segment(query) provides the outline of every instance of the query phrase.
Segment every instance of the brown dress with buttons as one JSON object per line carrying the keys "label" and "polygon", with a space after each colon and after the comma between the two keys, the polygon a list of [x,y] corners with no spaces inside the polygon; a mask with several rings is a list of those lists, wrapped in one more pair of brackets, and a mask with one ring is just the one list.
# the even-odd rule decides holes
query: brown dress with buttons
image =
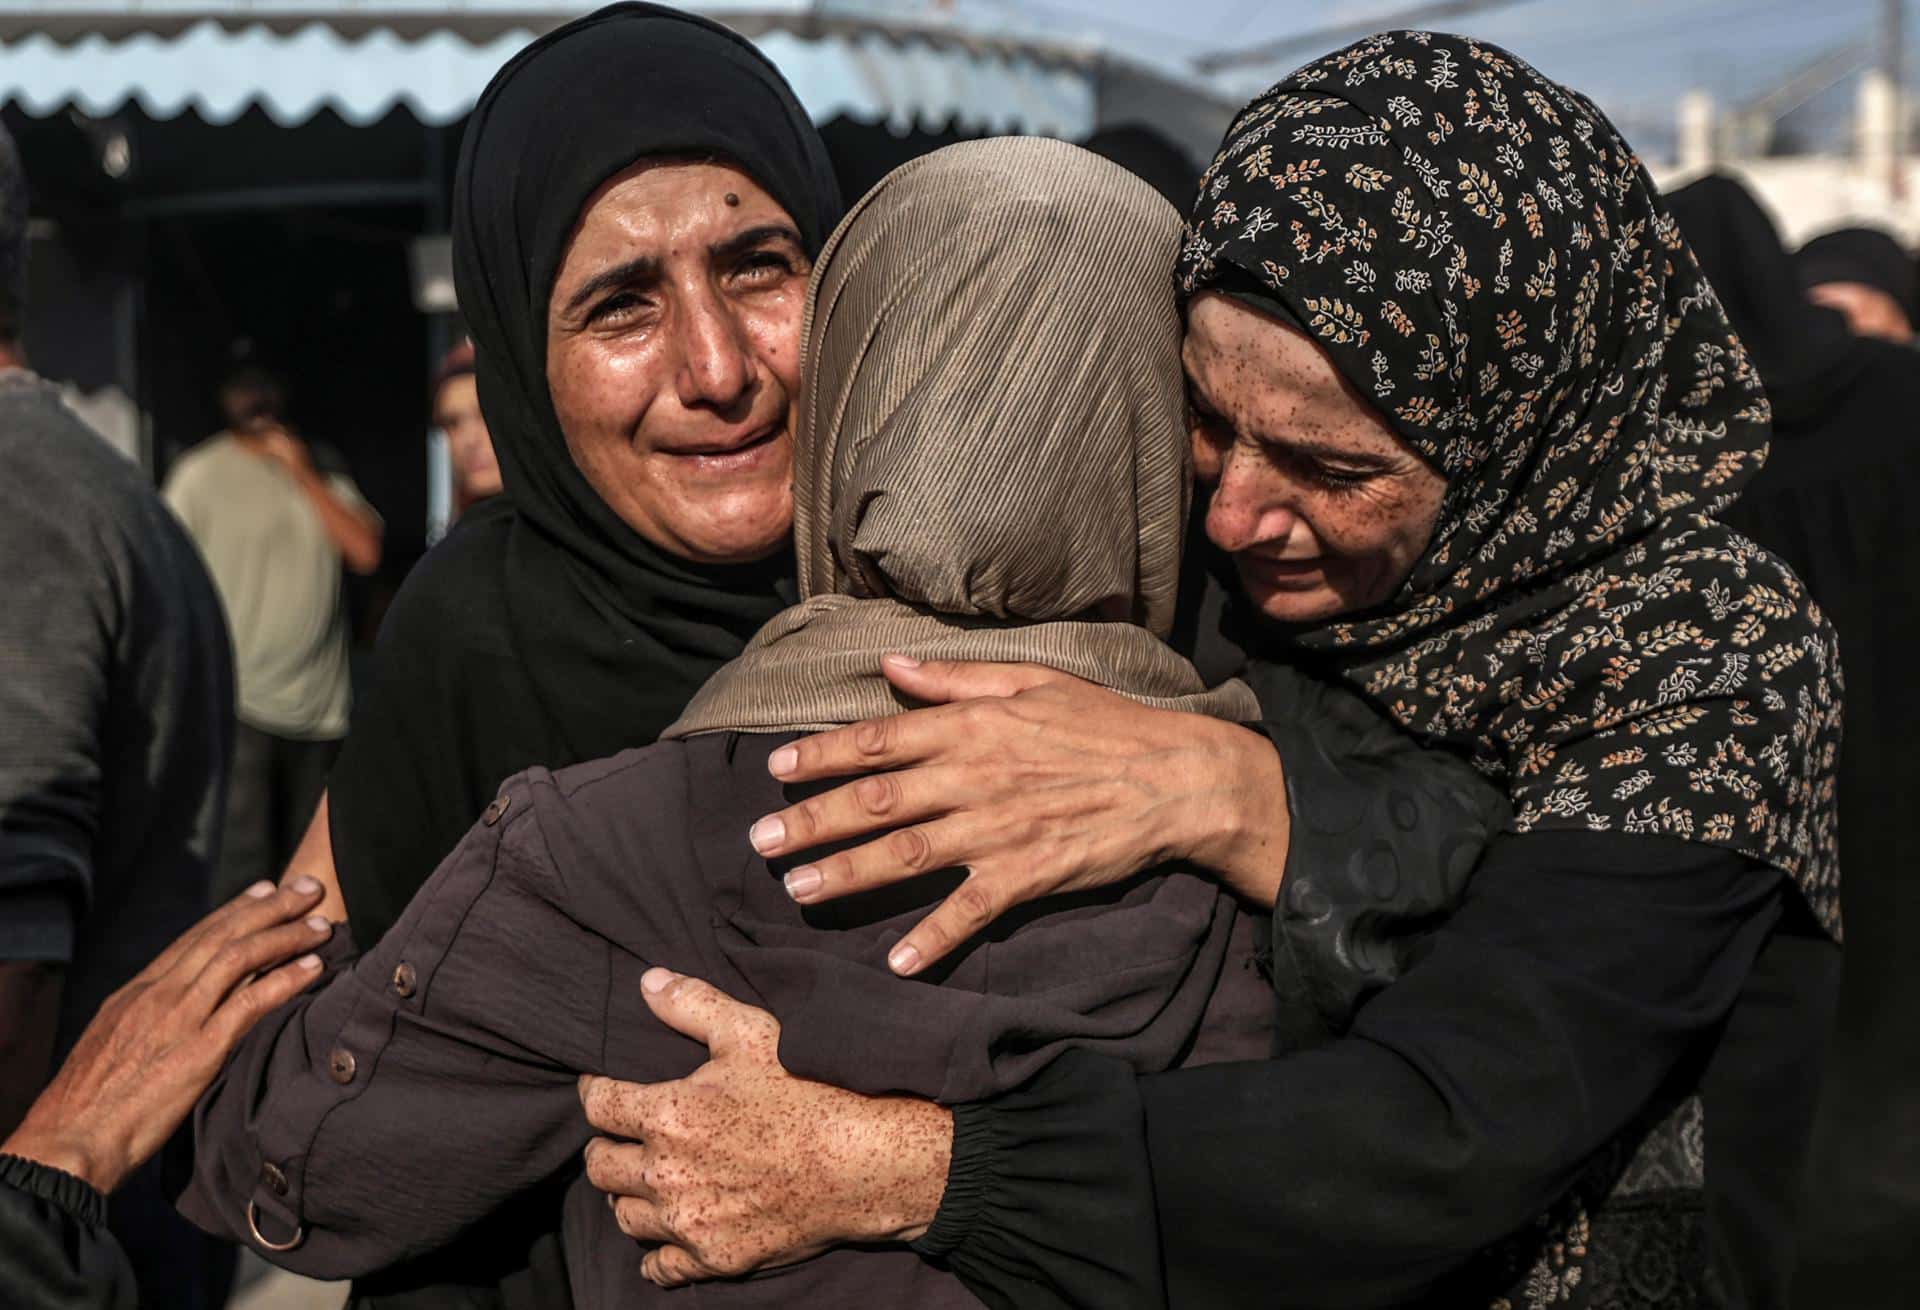
{"label": "brown dress with buttons", "polygon": [[[685,1076],[707,1059],[704,1048],[655,1021],[640,996],[639,976],[656,963],[706,979],[782,1019],[782,1059],[793,1072],[861,1090],[972,1101],[1023,1083],[1068,1046],[1092,1047],[1150,1072],[1188,1062],[1264,1058],[1272,1040],[1273,991],[1250,965],[1256,922],[1206,878],[1160,870],[1100,895],[1056,900],[1003,924],[924,979],[898,980],[884,966],[886,951],[957,875],[803,910],[745,839],[751,821],[796,799],[766,772],[765,757],[791,736],[718,734],[664,744],[556,772],[536,769],[511,780],[385,938],[357,961],[337,941],[329,979],[253,1032],[196,1111],[196,1173],[180,1207],[200,1225],[247,1242],[284,1267],[324,1279],[360,1276],[438,1248],[511,1199],[578,1168],[590,1132],[577,1101],[576,1076],[589,1071],[642,1082]],[[979,1305],[958,1280],[905,1248],[836,1251],[798,1266],[673,1294],[675,1306]],[[581,1307],[666,1305],[598,1194],[581,1177],[568,1190],[564,1230],[574,1302]]]}

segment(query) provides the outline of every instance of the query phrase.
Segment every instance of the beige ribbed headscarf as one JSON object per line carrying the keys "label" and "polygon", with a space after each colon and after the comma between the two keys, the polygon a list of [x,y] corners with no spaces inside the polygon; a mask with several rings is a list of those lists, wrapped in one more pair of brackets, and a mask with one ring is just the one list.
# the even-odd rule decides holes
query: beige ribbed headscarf
{"label": "beige ribbed headscarf", "polygon": [[1194,667],[1162,643],[1173,621],[1189,492],[1178,320],[1169,278],[1182,230],[1178,215],[1147,183],[1077,146],[1040,139],[1001,139],[951,146],[896,169],[855,206],[824,249],[810,287],[805,324],[804,398],[795,445],[795,532],[802,601],[765,625],[741,656],[715,673],[664,738],[718,731],[816,730],[907,709],[880,673],[879,657],[893,651],[923,659],[1037,662],[1084,678],[1145,703],[1246,720],[1259,717],[1255,697],[1237,681],[1208,692]]}

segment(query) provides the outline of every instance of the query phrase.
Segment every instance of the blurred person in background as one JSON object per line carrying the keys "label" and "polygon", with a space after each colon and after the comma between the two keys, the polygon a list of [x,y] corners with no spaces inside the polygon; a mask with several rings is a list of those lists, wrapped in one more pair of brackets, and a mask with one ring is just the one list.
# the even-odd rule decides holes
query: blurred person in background
{"label": "blurred person in background", "polygon": [[325,778],[349,725],[350,683],[342,566],[364,576],[379,567],[383,523],[336,461],[295,435],[287,423],[284,390],[272,373],[251,364],[233,371],[218,393],[227,428],[179,457],[165,482],[164,497],[195,540],[217,587],[233,639],[238,715],[230,792],[215,897],[222,900],[258,878],[276,876],[292,855],[324,789]]}
{"label": "blurred person in background", "polygon": [[[15,1127],[54,1066],[107,998],[206,910],[218,849],[232,731],[233,689],[228,640],[217,595],[193,546],[140,470],[65,408],[55,387],[32,373],[22,351],[26,259],[27,185],[12,140],[0,132],[0,467],[0,557],[8,566],[7,594],[0,608],[0,1135]],[[171,1212],[154,1171],[142,1171],[115,1196],[111,1221],[156,1303],[191,1310],[221,1304],[232,1269],[232,1248],[203,1237]]]}
{"label": "blurred person in background", "polygon": [[303,878],[282,889],[263,881],[180,936],[100,1007],[53,1080],[0,1145],[0,1283],[8,1310],[176,1310],[219,1303],[135,1269],[106,1216],[121,1188],[169,1139],[233,1048],[252,1026],[321,975],[321,959],[315,952],[332,934],[328,920],[310,914],[322,896],[319,882]]}
{"label": "blurred person in background", "polygon": [[1850,227],[1829,232],[1803,245],[1793,259],[1808,298],[1818,305],[1841,312],[1853,333],[1909,346],[1915,342],[1916,306],[1916,274],[1912,256],[1886,231],[1864,227]]}
{"label": "blurred person in background", "polygon": [[481,501],[499,494],[504,487],[498,459],[479,403],[474,346],[469,339],[447,352],[434,376],[431,399],[433,424],[446,435],[453,478],[453,513],[455,520]]}
{"label": "blurred person in background", "polygon": [[1920,536],[1912,517],[1920,496],[1920,370],[1911,349],[1850,332],[1841,312],[1810,304],[1771,220],[1751,193],[1733,179],[1712,175],[1672,194],[1669,204],[1766,387],[1774,433],[1767,460],[1725,519],[1788,562],[1838,630],[1848,711],[1838,777],[1839,835],[1847,941],[1838,1019],[1811,1150],[1811,1188],[1801,1221],[1799,1304],[1857,1308],[1911,1306],[1920,1292],[1920,1104],[1920,979],[1911,944],[1920,930],[1920,890],[1909,873],[1920,860],[1920,835],[1911,818],[1912,797],[1919,788],[1920,693],[1911,674],[1914,651],[1920,648]]}

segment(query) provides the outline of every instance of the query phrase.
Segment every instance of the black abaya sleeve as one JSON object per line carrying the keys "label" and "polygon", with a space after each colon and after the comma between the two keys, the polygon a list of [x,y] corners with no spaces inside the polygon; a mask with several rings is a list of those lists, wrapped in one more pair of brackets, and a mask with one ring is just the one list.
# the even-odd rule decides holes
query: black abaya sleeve
{"label": "black abaya sleeve", "polygon": [[1428,937],[1403,977],[1367,1002],[1344,1038],[1266,1062],[1208,1067],[1136,1078],[1117,1065],[1080,1054],[1063,1059],[1026,1090],[957,1110],[953,1178],[966,1181],[921,1245],[944,1258],[993,1305],[1085,1305],[1080,1288],[1123,1287],[1097,1304],[1372,1306],[1404,1301],[1549,1207],[1592,1155],[1639,1114],[1678,1063],[1716,1033],[1780,916],[1783,877],[1725,850],[1660,837],[1557,832],[1497,838],[1457,913]]}
{"label": "black abaya sleeve", "polygon": [[23,1157],[0,1155],[0,1287],[6,1290],[6,1304],[16,1310],[133,1310],[138,1300],[133,1274],[123,1250],[107,1228],[105,1197],[81,1179]]}

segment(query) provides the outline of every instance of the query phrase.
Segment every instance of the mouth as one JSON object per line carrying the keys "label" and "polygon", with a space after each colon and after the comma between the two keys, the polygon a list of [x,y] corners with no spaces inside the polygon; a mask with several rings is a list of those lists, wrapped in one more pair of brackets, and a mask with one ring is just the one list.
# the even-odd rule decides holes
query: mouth
{"label": "mouth", "polygon": [[1238,562],[1241,569],[1250,579],[1283,589],[1298,588],[1318,583],[1325,574],[1325,558],[1317,556],[1290,560],[1281,560],[1258,556],[1242,556]]}
{"label": "mouth", "polygon": [[777,452],[779,440],[786,430],[784,421],[776,421],[739,434],[706,442],[693,443],[661,452],[674,458],[685,460],[699,473],[729,474],[747,471],[771,460]]}
{"label": "mouth", "polygon": [[666,453],[681,456],[700,457],[723,456],[737,453],[772,440],[782,429],[782,424],[776,421],[743,432],[700,442],[692,442],[669,449]]}

